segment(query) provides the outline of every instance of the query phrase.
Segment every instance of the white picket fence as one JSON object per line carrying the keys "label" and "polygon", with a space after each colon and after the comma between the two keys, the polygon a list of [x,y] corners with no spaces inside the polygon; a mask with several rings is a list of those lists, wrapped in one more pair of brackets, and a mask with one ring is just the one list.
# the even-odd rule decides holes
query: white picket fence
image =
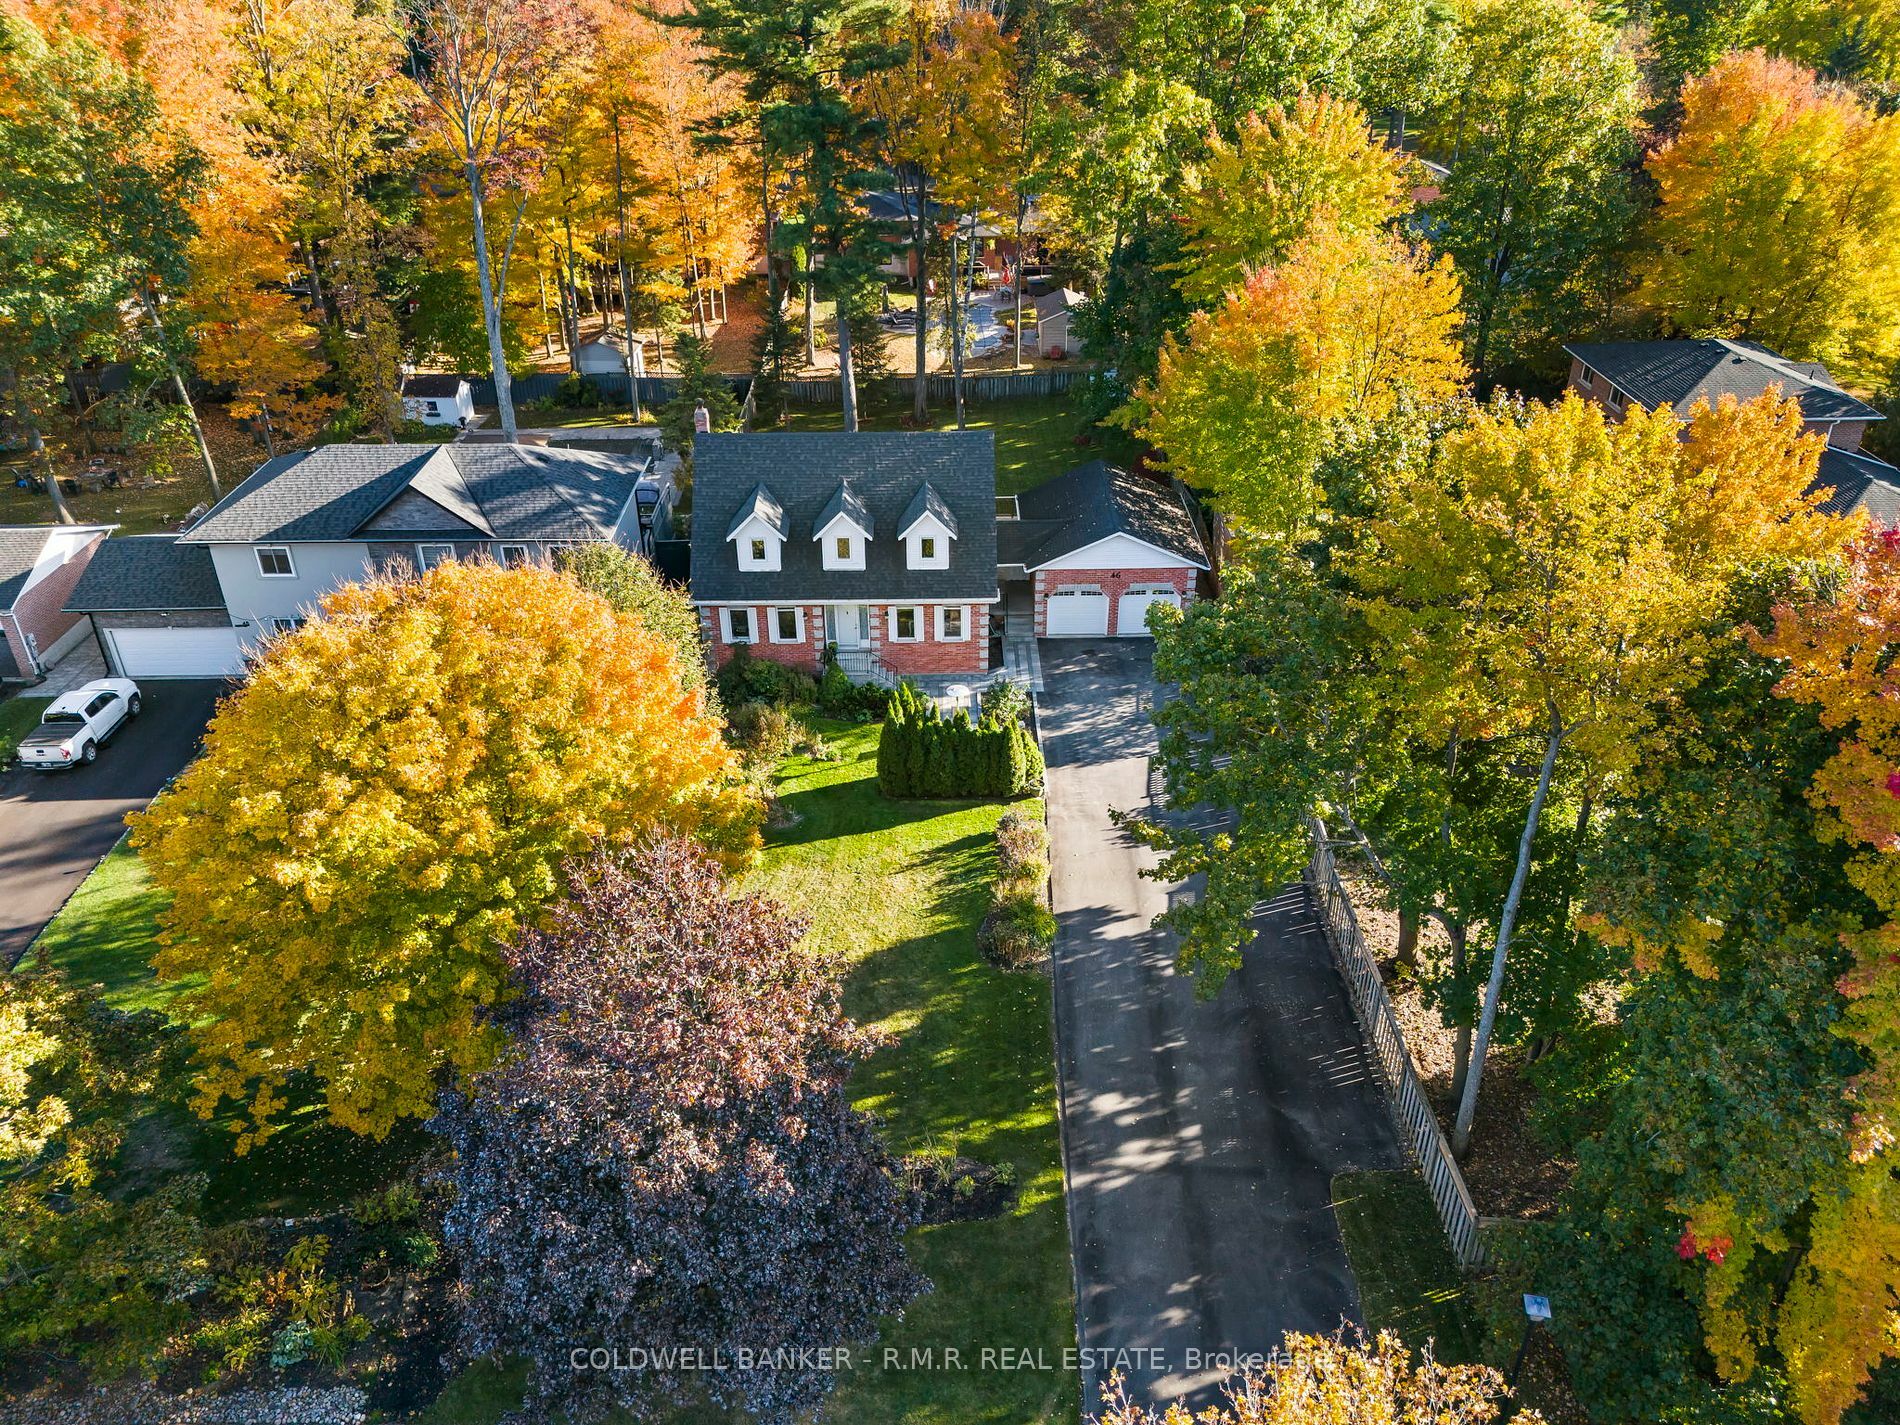
{"label": "white picket fence", "polygon": [[1308,824],[1312,853],[1310,880],[1321,922],[1338,966],[1348,984],[1363,1034],[1374,1050],[1396,1127],[1415,1161],[1435,1203],[1456,1260],[1464,1267],[1481,1266],[1485,1259],[1478,1214],[1460,1170],[1424,1092],[1375,960],[1365,943],[1351,902],[1340,880],[1323,824],[1315,819]]}

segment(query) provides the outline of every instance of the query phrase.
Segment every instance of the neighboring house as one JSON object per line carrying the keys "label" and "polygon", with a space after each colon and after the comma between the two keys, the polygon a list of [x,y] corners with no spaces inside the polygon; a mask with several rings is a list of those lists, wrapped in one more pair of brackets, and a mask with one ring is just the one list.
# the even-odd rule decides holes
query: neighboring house
{"label": "neighboring house", "polygon": [[1034,299],[1032,313],[1025,313],[1027,319],[1033,314],[1035,344],[1039,354],[1046,357],[1056,354],[1071,356],[1077,353],[1071,333],[1071,317],[1073,310],[1085,300],[1083,294],[1063,286]]}
{"label": "neighboring house", "polygon": [[997,599],[994,445],[988,430],[926,433],[709,434],[696,437],[690,590],[715,662],[723,663],[741,643],[758,655],[816,672],[827,642],[838,647],[841,663],[856,675],[981,674],[989,669],[990,609]]}
{"label": "neighboring house", "polygon": [[417,374],[404,378],[401,393],[404,418],[432,425],[450,425],[466,428],[474,424],[475,410],[469,381],[457,375]]}
{"label": "neighboring house", "polygon": [[[579,373],[626,377],[627,350],[620,335],[616,332],[608,336],[581,344],[574,351],[575,368]],[[644,343],[636,340],[631,349],[634,378],[646,377]]]}
{"label": "neighboring house", "polygon": [[333,445],[269,460],[163,551],[156,542],[121,540],[102,573],[68,608],[91,615],[114,669],[130,677],[235,676],[259,641],[299,626],[331,589],[369,576],[425,570],[447,560],[488,557],[510,566],[551,560],[559,549],[599,541],[642,547],[645,495],[670,493],[670,476],[656,489],[645,458],[528,445]]}
{"label": "neighboring house", "polygon": [[816,671],[828,642],[853,676],[885,677],[987,674],[993,667],[994,606],[1003,597],[1033,620],[1034,635],[1053,637],[1145,637],[1147,608],[1159,602],[1180,606],[1193,597],[1209,561],[1197,523],[1179,487],[1093,461],[1019,497],[995,499],[994,441],[987,431],[915,433],[710,435],[697,439],[690,588],[714,662],[724,663],[740,643],[758,656]]}
{"label": "neighboring house", "polygon": [[0,527],[0,681],[34,681],[86,634],[85,620],[65,609],[67,599],[112,526],[46,526]]}
{"label": "neighboring house", "polygon": [[999,523],[998,544],[1004,580],[1027,578],[1032,582],[1035,631],[1038,637],[1146,637],[1148,607],[1161,602],[1180,608],[1194,597],[1200,574],[1209,570],[1205,541],[1181,487],[1095,460],[1015,497],[1017,516]]}
{"label": "neighboring house", "polygon": [[1578,343],[1564,347],[1572,359],[1569,388],[1619,418],[1631,405],[1652,408],[1666,403],[1685,418],[1699,400],[1714,406],[1726,395],[1747,402],[1773,386],[1799,403],[1807,430],[1822,435],[1827,442],[1812,489],[1828,492],[1823,508],[1838,514],[1862,510],[1876,527],[1892,529],[1900,517],[1900,469],[1859,450],[1868,424],[1886,419],[1880,411],[1842,389],[1820,363],[1791,361],[1756,343],[1715,339],[1639,342]]}

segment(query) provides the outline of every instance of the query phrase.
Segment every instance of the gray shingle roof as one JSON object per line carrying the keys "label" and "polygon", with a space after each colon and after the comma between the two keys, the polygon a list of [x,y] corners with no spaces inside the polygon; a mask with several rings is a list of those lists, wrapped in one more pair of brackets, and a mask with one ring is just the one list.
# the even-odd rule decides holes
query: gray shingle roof
{"label": "gray shingle roof", "polygon": [[1826,490],[1828,498],[1819,507],[1826,513],[1838,515],[1864,510],[1875,527],[1882,529],[1900,528],[1900,470],[1869,455],[1830,448],[1824,450],[1811,491]]}
{"label": "gray shingle roof", "polygon": [[1207,569],[1206,550],[1197,525],[1180,492],[1172,484],[1137,475],[1098,459],[1073,469],[1018,496],[1019,520],[999,525],[1004,562],[1033,569],[1117,534],[1127,535]]}
{"label": "gray shingle roof", "polygon": [[1627,397],[1649,408],[1666,403],[1683,415],[1700,398],[1715,406],[1725,394],[1744,402],[1758,396],[1771,385],[1780,385],[1784,396],[1797,398],[1807,419],[1818,421],[1874,421],[1884,419],[1880,412],[1841,389],[1820,363],[1791,361],[1756,343],[1715,339],[1638,342],[1580,343],[1565,346],[1566,351],[1609,380]]}
{"label": "gray shingle roof", "polygon": [[954,539],[959,532],[954,513],[930,484],[925,482],[904,510],[897,532],[899,539],[907,536],[912,527],[928,513],[941,523]]}
{"label": "gray shingle roof", "polygon": [[1062,286],[1034,299],[1033,308],[1038,321],[1045,321],[1057,315],[1071,310],[1085,300],[1083,293]]}
{"label": "gray shingle roof", "polygon": [[209,548],[182,543],[173,535],[145,535],[109,538],[101,543],[66,603],[66,609],[73,612],[219,610],[226,607]]}
{"label": "gray shingle roof", "polygon": [[[695,439],[692,595],[700,601],[992,600],[997,594],[994,443],[989,431],[931,432],[709,434]],[[811,538],[819,517],[846,479],[879,529],[894,530],[922,484],[930,483],[956,521],[961,536],[952,541],[948,570],[907,570],[903,545],[895,536],[871,539],[863,571],[824,571],[819,547]],[[739,571],[734,550],[724,541],[734,515],[757,487],[769,485],[783,503],[786,536],[780,572]]]}
{"label": "gray shingle roof", "polygon": [[11,608],[36,564],[45,545],[48,531],[42,528],[0,529],[0,609]]}
{"label": "gray shingle roof", "polygon": [[876,521],[863,501],[847,480],[840,481],[832,496],[816,516],[812,538],[816,538],[836,519],[842,516],[855,524],[870,541],[876,539]]}
{"label": "gray shingle roof", "polygon": [[43,554],[48,538],[57,531],[74,532],[85,531],[102,532],[110,526],[18,526],[0,528],[0,610],[11,609],[25,588],[28,579]]}
{"label": "gray shingle roof", "polygon": [[725,535],[726,540],[731,540],[744,525],[755,518],[775,530],[783,537],[785,533],[783,506],[764,484],[757,485],[747,499],[741,502],[728,525]]}
{"label": "gray shingle roof", "polygon": [[423,373],[409,376],[402,383],[402,395],[421,398],[455,398],[466,383],[460,375]]}
{"label": "gray shingle roof", "polygon": [[[472,529],[499,539],[588,540],[609,536],[645,467],[645,459],[583,450],[502,444],[454,445],[330,445],[268,461],[214,507],[182,537],[188,544],[327,541],[437,535],[466,538]],[[392,508],[407,491],[425,499],[405,499],[399,510]],[[444,513],[432,518],[430,504]]]}

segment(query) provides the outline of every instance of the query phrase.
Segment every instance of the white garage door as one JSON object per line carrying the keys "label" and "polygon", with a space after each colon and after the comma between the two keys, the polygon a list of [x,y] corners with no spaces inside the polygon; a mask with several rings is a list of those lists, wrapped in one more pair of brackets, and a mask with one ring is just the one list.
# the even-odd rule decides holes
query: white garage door
{"label": "white garage door", "polygon": [[1117,614],[1117,628],[1120,636],[1137,637],[1152,636],[1146,622],[1147,611],[1152,604],[1164,604],[1176,608],[1180,608],[1180,595],[1170,586],[1136,586],[1128,589],[1120,596]]}
{"label": "white garage door", "polygon": [[1048,637],[1101,637],[1107,633],[1108,598],[1100,589],[1090,586],[1072,586],[1053,589],[1046,598],[1047,617],[1046,625]]}
{"label": "white garage door", "polygon": [[119,629],[106,631],[124,675],[133,678],[191,678],[237,676],[244,667],[237,628],[204,628]]}

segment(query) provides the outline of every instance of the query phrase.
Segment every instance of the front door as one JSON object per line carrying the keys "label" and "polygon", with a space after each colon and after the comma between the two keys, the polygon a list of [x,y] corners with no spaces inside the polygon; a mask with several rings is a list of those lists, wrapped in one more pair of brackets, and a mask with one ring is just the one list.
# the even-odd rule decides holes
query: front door
{"label": "front door", "polygon": [[869,646],[869,610],[867,605],[833,605],[826,608],[827,640],[841,649],[856,649]]}

